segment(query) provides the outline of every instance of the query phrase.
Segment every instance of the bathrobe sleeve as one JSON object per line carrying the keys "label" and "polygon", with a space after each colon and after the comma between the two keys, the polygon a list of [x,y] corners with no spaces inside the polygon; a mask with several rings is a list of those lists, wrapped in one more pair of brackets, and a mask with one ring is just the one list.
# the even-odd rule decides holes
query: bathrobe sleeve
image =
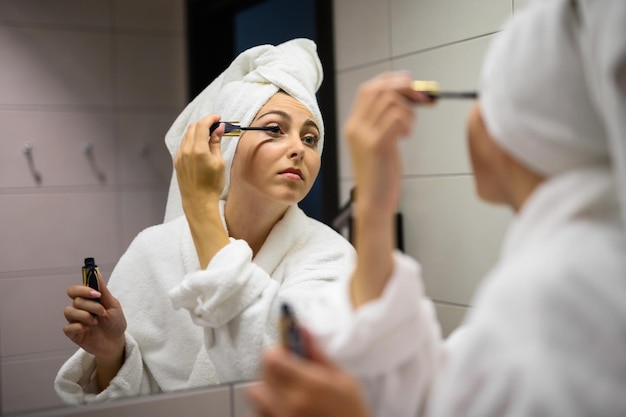
{"label": "bathrobe sleeve", "polygon": [[[155,369],[151,373],[147,368],[144,355],[160,344],[144,336],[152,331],[150,320],[160,321],[162,315],[170,314],[165,310],[171,310],[166,295],[158,293],[164,280],[153,271],[163,269],[157,261],[173,264],[172,260],[160,254],[174,253],[178,252],[171,245],[177,235],[173,223],[145,230],[136,237],[115,267],[107,284],[109,291],[120,301],[128,326],[126,331],[125,360],[122,367],[106,389],[98,393],[96,382],[96,365],[94,356],[80,348],[62,366],[55,379],[55,390],[64,402],[71,404],[82,404],[157,392],[162,389],[152,376],[159,375],[159,370]],[[149,317],[145,318],[145,312],[148,305],[152,307],[163,304],[166,308],[153,309]],[[175,329],[164,328],[163,334],[173,337]],[[168,358],[160,358],[163,363]],[[171,239],[163,239],[167,235]],[[145,267],[153,264],[153,268]],[[171,266],[169,271],[174,270]]]}
{"label": "bathrobe sleeve", "polygon": [[315,310],[306,324],[313,332],[329,356],[359,380],[374,416],[415,417],[417,410],[423,409],[428,392],[441,363],[443,355],[443,343],[439,324],[436,319],[433,303],[425,297],[419,264],[409,256],[396,252],[394,256],[394,272],[381,297],[362,306],[357,310],[353,310],[349,298],[349,285],[348,280],[341,282],[341,291],[331,292],[318,299]]}
{"label": "bathrobe sleeve", "polygon": [[65,362],[55,378],[55,389],[60,398],[67,404],[83,404],[139,395],[154,392],[159,389],[144,370],[140,351],[137,344],[131,335],[126,333],[125,363],[106,389],[98,394],[95,376],[95,357],[80,348],[69,360]]}
{"label": "bathrobe sleeve", "polygon": [[[184,268],[180,259],[179,237],[182,227],[180,223],[172,222],[143,230],[133,241],[115,267],[107,283],[109,290],[121,303],[127,323],[125,353],[125,363],[106,389],[98,394],[95,378],[95,357],[81,348],[60,368],[55,380],[55,390],[64,402],[72,404],[81,404],[193,386],[190,375],[198,364],[201,337],[193,338],[194,327],[185,316],[177,315],[172,308],[167,295],[167,289],[182,278]],[[210,375],[205,374],[198,384],[210,382]],[[177,354],[182,356],[175,361],[171,360]]]}
{"label": "bathrobe sleeve", "polygon": [[169,292],[174,307],[186,309],[194,322],[204,330],[205,348],[221,382],[255,378],[261,353],[265,347],[276,343],[278,339],[278,314],[281,301],[290,302],[299,317],[307,316],[312,295],[347,275],[353,266],[354,250],[347,240],[326,226],[305,216],[295,205],[274,228],[253,262],[251,249],[245,241],[233,239],[214,256],[205,270],[197,270],[186,274],[180,283]]}

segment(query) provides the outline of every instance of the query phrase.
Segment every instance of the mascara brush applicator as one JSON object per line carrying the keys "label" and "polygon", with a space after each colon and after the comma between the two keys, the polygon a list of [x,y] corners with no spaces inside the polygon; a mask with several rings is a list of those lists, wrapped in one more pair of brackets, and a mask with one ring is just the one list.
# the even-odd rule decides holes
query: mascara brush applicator
{"label": "mascara brush applicator", "polygon": [[423,92],[433,101],[437,101],[439,99],[471,99],[473,100],[478,98],[478,93],[474,91],[441,91],[439,83],[435,81],[416,81],[411,82],[412,89],[416,91]]}
{"label": "mascara brush applicator", "polygon": [[231,122],[221,121],[213,124],[210,128],[210,135],[219,127],[219,124],[224,124],[225,128],[223,136],[240,136],[242,131],[256,130],[259,131],[269,131],[277,134],[280,130],[280,126],[265,126],[253,127],[255,126],[243,127],[239,125],[238,126],[238,122]]}

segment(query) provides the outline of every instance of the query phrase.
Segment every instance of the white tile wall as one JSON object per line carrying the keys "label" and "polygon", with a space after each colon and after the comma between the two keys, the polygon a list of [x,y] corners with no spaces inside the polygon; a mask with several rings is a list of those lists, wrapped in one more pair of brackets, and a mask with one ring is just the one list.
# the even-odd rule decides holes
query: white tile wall
{"label": "white tile wall", "polygon": [[184,8],[180,7],[180,0],[161,0],[157,1],[149,0],[113,0],[114,21],[117,27],[128,29],[126,28],[182,33],[184,29]]}
{"label": "white tile wall", "polygon": [[337,103],[337,117],[338,129],[337,136],[339,139],[338,147],[339,169],[339,178],[344,179],[351,176],[351,167],[349,155],[346,143],[343,139],[343,128],[348,116],[359,85],[363,82],[382,72],[390,70],[391,66],[390,62],[383,62],[385,63],[371,65],[366,67],[339,72],[336,75]]}
{"label": "white tile wall", "polygon": [[[32,159],[34,168],[41,174],[41,186],[62,186],[99,185],[101,182],[94,168],[106,175],[106,183],[113,184],[117,182],[116,155],[116,143],[114,121],[111,111],[97,112],[59,111],[0,110],[0,137],[4,137],[3,150],[0,154],[0,188],[36,186],[29,163],[23,148],[28,143],[32,144]],[[94,165],[85,151],[86,145],[91,145],[93,149]]]}
{"label": "white tile wall", "polygon": [[493,0],[474,0],[470,2],[455,0],[390,0],[392,55],[397,56],[464,40],[497,31],[505,20],[511,13],[512,5],[511,1]]}
{"label": "white tile wall", "polygon": [[120,142],[118,161],[118,173],[123,184],[169,184],[172,172],[172,159],[164,143],[165,134],[178,114],[170,113],[160,113],[128,112],[117,116]]}
{"label": "white tile wall", "polygon": [[[80,268],[84,257],[94,256],[106,280],[124,250],[139,230],[162,221],[172,162],[164,144],[164,136],[169,126],[186,103],[184,0],[54,0],[1,0],[0,5],[0,49],[2,56],[0,75],[0,134],[3,150],[0,154],[0,216],[3,220],[0,236],[0,361],[2,368],[2,413],[58,405],[59,401],[53,390],[52,380],[60,365],[76,348],[62,334],[63,309],[70,301],[66,294],[66,287],[81,282]],[[31,143],[34,168],[41,176],[41,184],[36,183],[24,150],[25,143]],[[93,146],[93,161],[83,151],[86,144]],[[97,176],[104,173],[104,181]]]}
{"label": "white tile wall", "polygon": [[[48,276],[26,277],[0,280],[0,318],[3,330],[2,337],[0,341],[0,350],[4,356],[18,356],[37,353],[42,351],[67,350],[74,350],[75,346],[63,335],[62,328],[65,323],[63,315],[63,308],[71,303],[65,291],[58,291],[59,287],[64,289],[71,285],[79,285],[81,277],[80,267],[76,269],[76,273],[56,276]],[[25,308],[25,306],[35,306],[38,308]],[[14,321],[19,317],[19,325]]]}
{"label": "white tile wall", "polygon": [[185,48],[180,38],[147,34],[134,34],[120,34],[115,37],[115,78],[117,86],[116,92],[118,104],[128,106],[143,106],[176,105],[186,102],[186,89],[181,87],[181,81],[185,82],[186,75],[184,67],[179,64],[185,61]]}
{"label": "white tile wall", "polygon": [[0,5],[0,22],[39,24],[79,25],[91,28],[108,28],[111,24],[111,5],[110,1],[94,0],[1,0]]}
{"label": "white tile wall", "polygon": [[335,47],[335,60],[337,69],[343,69],[388,59],[390,55],[389,22],[389,7],[386,1],[374,0],[342,0],[333,2]]}
{"label": "white tile wall", "polygon": [[82,32],[80,36],[76,36],[76,32],[66,29],[44,29],[29,27],[24,28],[0,25],[0,48],[3,56],[0,74],[0,105],[44,105],[51,106],[74,105],[97,105],[104,106],[112,104],[112,80],[111,71],[112,47],[110,34],[101,32]]}
{"label": "white tile wall", "polygon": [[62,404],[55,392],[51,388],[58,370],[69,355],[64,354],[38,359],[22,359],[3,361],[2,366],[2,413],[10,413],[54,407]]}
{"label": "white tile wall", "polygon": [[511,214],[507,209],[484,204],[476,197],[472,177],[468,175],[459,176],[431,177],[404,179],[403,184],[401,210],[404,218],[406,251],[421,262],[427,295],[435,300],[468,305],[477,284],[497,259],[499,248],[504,231],[510,220]]}
{"label": "white tile wall", "polygon": [[253,411],[254,411],[247,399],[247,395],[246,393],[249,388],[258,382],[247,382],[245,383],[241,383],[233,384],[233,389],[232,394],[233,398],[232,405],[233,403],[232,417],[246,417],[252,415]]}
{"label": "white tile wall", "polygon": [[446,338],[460,325],[469,309],[468,307],[445,304],[439,303],[435,303],[436,314],[439,320],[443,337]]}
{"label": "white tile wall", "polygon": [[157,224],[162,223],[165,211],[165,204],[167,197],[168,187],[163,186],[159,189],[151,190],[130,190],[119,193],[120,203],[120,217],[121,229],[119,246],[123,252],[140,231],[147,227]]}
{"label": "white tile wall", "polygon": [[101,263],[116,262],[119,256],[116,238],[116,194],[112,192],[92,193],[87,192],[67,194],[32,194],[0,195],[0,217],[8,220],[3,227],[4,248],[0,253],[0,272],[40,269],[43,270],[74,265],[82,266],[82,259],[92,253]]}

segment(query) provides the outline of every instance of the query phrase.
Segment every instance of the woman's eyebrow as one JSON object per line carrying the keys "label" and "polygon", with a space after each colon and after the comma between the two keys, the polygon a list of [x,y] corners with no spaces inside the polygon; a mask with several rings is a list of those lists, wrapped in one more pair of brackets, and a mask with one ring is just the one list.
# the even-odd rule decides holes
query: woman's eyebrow
{"label": "woman's eyebrow", "polygon": [[309,119],[307,119],[304,124],[305,127],[310,127],[316,129],[318,133],[320,130],[318,126],[313,120]]}
{"label": "woman's eyebrow", "polygon": [[287,113],[281,110],[270,110],[257,118],[256,120],[259,120],[267,116],[272,115],[277,115],[289,121],[291,121],[291,116]]}
{"label": "woman's eyebrow", "polygon": [[[271,110],[267,112],[256,118],[257,121],[260,120],[265,117],[271,115],[277,115],[290,122],[291,122],[292,118],[287,112],[280,110]],[[305,128],[306,127],[310,127],[314,128],[319,132],[320,130],[318,126],[313,120],[309,119],[307,119],[304,123]]]}

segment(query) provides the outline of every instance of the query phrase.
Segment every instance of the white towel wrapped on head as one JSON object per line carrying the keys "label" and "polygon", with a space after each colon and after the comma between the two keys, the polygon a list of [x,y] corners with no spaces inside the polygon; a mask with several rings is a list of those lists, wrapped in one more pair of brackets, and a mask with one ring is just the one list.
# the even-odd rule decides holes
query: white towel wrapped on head
{"label": "white towel wrapped on head", "polygon": [[[277,45],[261,45],[242,52],[223,73],[201,92],[184,110],[175,121],[167,133],[165,140],[169,151],[173,159],[189,125],[210,114],[218,114],[226,121],[236,121],[247,127],[263,105],[279,91],[283,91],[303,103],[311,112],[320,130],[319,153],[323,149],[324,125],[315,94],[322,82],[323,72],[314,41],[307,39],[299,38]],[[169,221],[183,214],[180,193],[175,171],[173,172],[168,197],[164,221]],[[222,141],[221,149],[226,165],[225,185],[222,195],[223,200],[227,196],[230,180],[230,172],[239,137],[231,137]]]}

